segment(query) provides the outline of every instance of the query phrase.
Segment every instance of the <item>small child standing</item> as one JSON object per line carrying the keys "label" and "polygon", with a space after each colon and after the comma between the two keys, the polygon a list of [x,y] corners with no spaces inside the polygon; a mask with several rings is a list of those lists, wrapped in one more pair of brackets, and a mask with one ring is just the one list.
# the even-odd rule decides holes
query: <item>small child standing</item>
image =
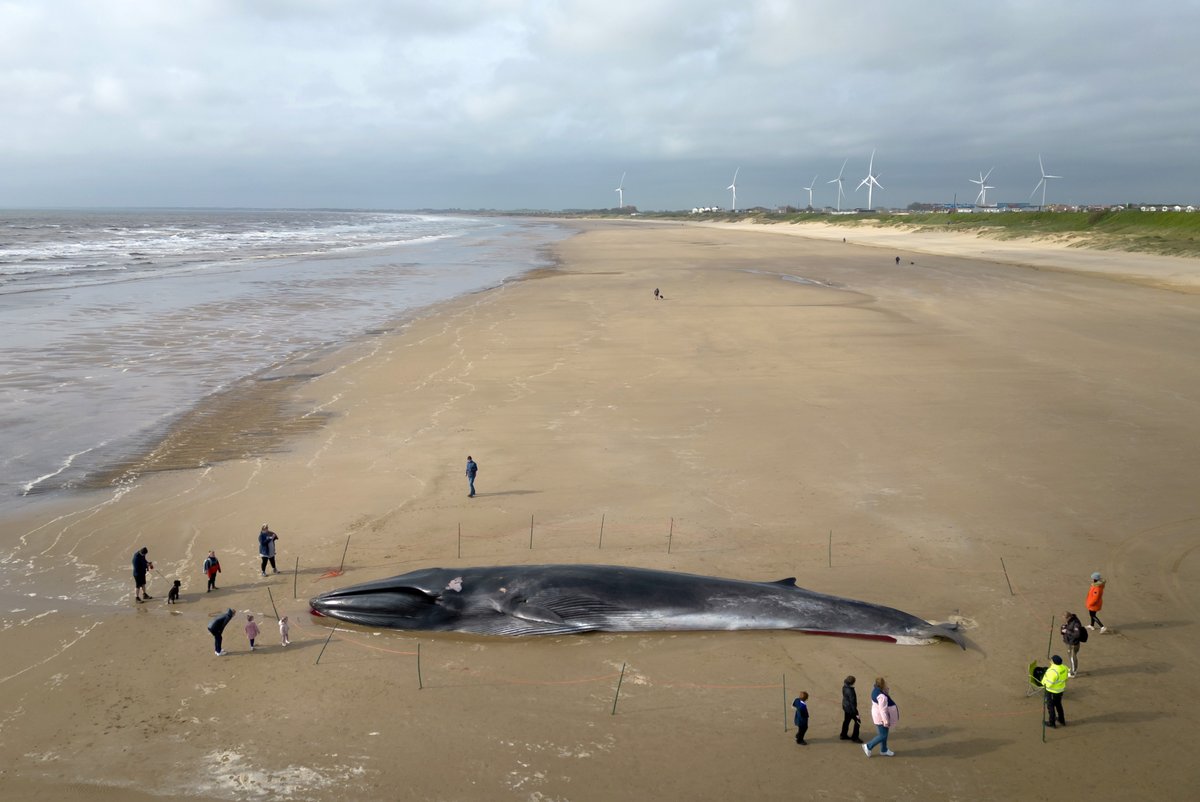
{"label": "small child standing", "polygon": [[252,652],[255,648],[255,641],[259,634],[259,628],[257,623],[255,622],[253,614],[247,614],[247,623],[245,626],[245,631],[248,637],[250,645]]}
{"label": "small child standing", "polygon": [[1099,572],[1094,572],[1091,576],[1091,583],[1086,600],[1086,607],[1089,613],[1090,620],[1087,629],[1092,630],[1098,626],[1101,633],[1106,633],[1106,628],[1098,615],[1102,608],[1103,602],[1103,594],[1106,583]]}
{"label": "small child standing", "polygon": [[288,616],[285,615],[279,619],[279,627],[281,639],[281,645],[285,647],[290,644],[289,635],[289,625]]}
{"label": "small child standing", "polygon": [[793,702],[793,706],[796,710],[794,718],[794,722],[797,727],[796,743],[800,745],[807,745],[805,737],[808,728],[809,718],[809,712],[806,704],[809,694],[805,691],[801,691],[798,696]]}

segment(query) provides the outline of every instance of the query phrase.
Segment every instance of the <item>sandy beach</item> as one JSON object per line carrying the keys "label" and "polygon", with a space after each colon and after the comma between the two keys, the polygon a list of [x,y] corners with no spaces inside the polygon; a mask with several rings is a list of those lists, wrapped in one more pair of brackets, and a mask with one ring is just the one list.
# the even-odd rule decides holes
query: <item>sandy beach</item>
{"label": "sandy beach", "polygon": [[[557,245],[558,267],[440,305],[404,325],[297,366],[261,400],[250,384],[194,413],[142,465],[156,468],[119,494],[97,489],[46,502],[28,519],[5,521],[5,570],[46,563],[89,567],[106,604],[87,603],[51,569],[34,596],[6,598],[0,644],[0,798],[30,800],[264,799],[360,800],[857,799],[1185,799],[1198,776],[1187,739],[1191,676],[1200,664],[1197,470],[1200,466],[1200,263],[1039,245],[908,237],[877,242],[844,232],[631,223],[578,223],[582,233]],[[784,632],[676,633],[509,639],[338,629],[307,615],[307,599],[323,590],[422,568],[516,563],[609,563],[757,580],[795,579],[809,589],[892,606],[934,621],[960,621],[973,647],[913,646]],[[1042,733],[1040,696],[1028,693],[1027,665],[1064,649],[1056,630],[1065,609],[1081,614],[1091,571],[1106,574],[1105,634],[1092,633],[1064,699],[1069,726]],[[865,731],[871,678],[886,676],[902,711],[887,759],[838,740],[842,677],[856,674]],[[128,560],[144,544],[156,566],[149,604],[134,604]],[[259,576],[256,535],[263,521],[279,534],[279,575]],[[809,746],[794,743],[789,702],[800,689],[810,692]],[[206,622],[229,606],[238,612],[222,658],[214,656]],[[261,443],[257,456],[183,467],[220,454],[231,438]],[[222,559],[218,591],[207,594],[200,564],[210,548]],[[264,622],[264,647],[251,653],[242,630],[247,610]],[[478,497],[468,500],[463,467],[468,453],[479,462]],[[280,647],[274,613],[290,617],[293,645]],[[180,605],[162,603],[171,578],[184,583]]]}

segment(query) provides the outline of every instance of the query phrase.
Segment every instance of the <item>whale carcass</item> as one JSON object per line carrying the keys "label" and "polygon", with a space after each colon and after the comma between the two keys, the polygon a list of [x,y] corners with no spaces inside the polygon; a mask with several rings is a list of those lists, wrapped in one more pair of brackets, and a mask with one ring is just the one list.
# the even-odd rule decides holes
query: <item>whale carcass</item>
{"label": "whale carcass", "polygon": [[697,630],[785,630],[886,640],[901,643],[927,643],[944,638],[965,647],[964,639],[954,624],[935,624],[891,607],[809,591],[796,585],[794,577],[773,582],[757,582],[623,566],[559,564],[457,568],[430,568],[326,592],[310,600],[312,613],[360,625],[422,631],[439,631],[508,636],[573,634],[593,631],[630,632]]}

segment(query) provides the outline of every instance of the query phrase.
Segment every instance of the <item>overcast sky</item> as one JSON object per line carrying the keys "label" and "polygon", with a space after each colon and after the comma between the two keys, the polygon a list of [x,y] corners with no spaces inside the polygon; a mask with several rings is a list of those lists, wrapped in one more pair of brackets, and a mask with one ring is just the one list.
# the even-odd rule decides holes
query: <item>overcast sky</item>
{"label": "overcast sky", "polygon": [[0,0],[0,206],[321,206],[392,208],[594,208],[615,206],[623,172],[626,203],[653,210],[730,204],[729,183],[738,167],[738,207],[808,204],[805,189],[816,174],[814,205],[835,204],[833,179],[846,159],[846,207],[866,206],[866,190],[855,191],[875,148],[876,206],[976,198],[979,173],[992,169],[988,201],[1027,201],[1039,178],[1038,155],[1053,175],[1047,202],[1200,201],[1200,45],[1200,1],[916,2],[785,0],[443,0]]}

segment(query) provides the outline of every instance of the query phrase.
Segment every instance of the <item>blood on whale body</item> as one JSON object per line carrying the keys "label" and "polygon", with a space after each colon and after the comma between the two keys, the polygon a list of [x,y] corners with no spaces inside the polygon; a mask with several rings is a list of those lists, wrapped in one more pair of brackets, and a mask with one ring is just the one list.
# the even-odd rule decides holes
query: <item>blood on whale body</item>
{"label": "blood on whale body", "polygon": [[623,566],[562,564],[457,568],[429,568],[326,592],[310,600],[312,613],[356,624],[407,630],[455,632],[504,636],[573,634],[594,631],[617,632],[755,630],[783,630],[894,641],[900,643],[927,643],[944,638],[965,647],[965,640],[955,625],[932,623],[894,608],[810,591],[796,586],[794,577],[773,582],[758,582]]}

